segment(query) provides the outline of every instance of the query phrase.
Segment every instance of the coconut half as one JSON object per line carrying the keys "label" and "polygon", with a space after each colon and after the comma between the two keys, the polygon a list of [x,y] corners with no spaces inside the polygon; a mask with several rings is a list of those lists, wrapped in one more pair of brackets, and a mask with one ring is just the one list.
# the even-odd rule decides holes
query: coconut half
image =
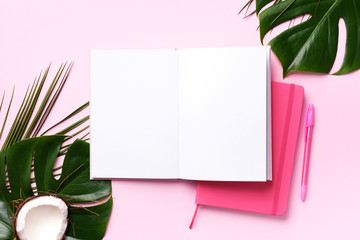
{"label": "coconut half", "polygon": [[64,200],[57,196],[51,195],[44,195],[40,196],[36,196],[25,201],[19,208],[15,216],[15,220],[14,225],[17,238],[21,240],[59,240],[63,238],[68,224],[68,207]]}

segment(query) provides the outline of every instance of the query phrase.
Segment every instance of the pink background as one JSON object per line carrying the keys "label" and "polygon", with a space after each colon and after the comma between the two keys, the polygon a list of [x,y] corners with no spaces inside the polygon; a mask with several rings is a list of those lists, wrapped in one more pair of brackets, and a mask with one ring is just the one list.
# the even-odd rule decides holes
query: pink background
{"label": "pink background", "polygon": [[[274,81],[292,82],[304,86],[305,90],[304,106],[287,214],[282,217],[277,217],[237,211],[201,207],[193,231],[188,228],[195,206],[194,202],[196,183],[191,181],[113,181],[114,206],[105,239],[359,239],[360,191],[360,71],[342,76],[332,76],[312,74],[292,74],[283,81],[281,65],[273,54],[272,59],[272,76]],[[18,1],[0,0],[0,92],[6,91],[6,102],[15,84],[17,98],[23,95],[28,84],[52,61],[54,70],[64,61],[75,61],[69,80],[49,122],[49,126],[89,99],[89,49],[147,48],[170,48],[260,45],[257,17],[244,18],[236,13],[248,0],[105,0],[101,1],[87,0],[74,0],[50,1],[46,0]],[[300,185],[303,149],[305,107],[310,102],[315,105],[316,116],[310,165],[308,195],[305,202],[300,202]],[[344,50],[344,24],[341,23],[340,51],[335,68],[339,67]],[[279,32],[273,31],[272,36]]]}

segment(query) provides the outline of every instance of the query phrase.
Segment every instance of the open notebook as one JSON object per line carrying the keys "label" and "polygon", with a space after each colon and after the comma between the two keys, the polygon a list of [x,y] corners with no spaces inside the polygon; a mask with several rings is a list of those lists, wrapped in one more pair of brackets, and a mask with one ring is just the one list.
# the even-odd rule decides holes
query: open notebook
{"label": "open notebook", "polygon": [[230,48],[206,48],[171,50],[133,50],[91,51],[91,179],[115,178],[177,178],[199,180],[238,181],[265,181],[271,178],[271,137],[269,51],[269,47],[234,47]]}

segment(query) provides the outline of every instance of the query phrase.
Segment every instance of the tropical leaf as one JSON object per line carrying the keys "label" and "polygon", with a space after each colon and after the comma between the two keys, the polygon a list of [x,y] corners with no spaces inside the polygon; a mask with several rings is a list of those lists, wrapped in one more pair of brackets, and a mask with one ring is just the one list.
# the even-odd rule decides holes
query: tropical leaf
{"label": "tropical leaf", "polygon": [[20,203],[24,200],[35,195],[48,194],[56,194],[61,197],[70,205],[69,216],[69,227],[67,233],[68,239],[81,239],[94,240],[103,238],[112,208],[111,187],[111,181],[90,181],[89,174],[89,143],[77,139],[69,148],[66,153],[63,163],[61,175],[57,180],[54,176],[54,165],[59,155],[60,150],[66,136],[61,135],[53,135],[26,139],[18,142],[0,153],[0,240],[13,239],[14,235],[11,225],[13,216]]}
{"label": "tropical leaf", "polygon": [[13,239],[14,237],[14,235],[11,223],[9,217],[13,215],[12,211],[6,201],[0,195],[0,239],[3,240]]}
{"label": "tropical leaf", "polygon": [[[63,126],[62,130],[58,130],[58,134],[68,134],[70,131],[75,130],[83,124],[90,118],[86,116],[82,119],[67,125],[67,121],[74,117],[89,106],[88,102],[78,108],[52,127],[44,131],[42,129],[47,119],[54,107],[60,94],[61,93],[68,78],[73,64],[69,64],[65,63],[60,66],[42,99],[40,99],[40,96],[49,74],[50,64],[46,69],[43,74],[40,74],[28,88],[23,100],[4,142],[1,149],[3,151],[15,143],[24,139],[25,139],[46,134],[56,134],[51,132],[55,126]],[[8,118],[14,93],[13,89],[13,93],[9,102],[4,122],[3,123],[0,134],[0,140],[3,133],[4,128]],[[71,138],[88,129],[88,126],[82,130],[68,137]],[[3,106],[4,100],[4,93],[0,106],[0,113]]]}
{"label": "tropical leaf", "polygon": [[[105,232],[110,214],[111,214],[112,204],[113,202],[111,197],[109,200],[102,204],[95,206],[84,208],[75,208],[70,210],[69,216],[69,220],[71,224],[68,231],[66,239],[76,239],[81,240],[85,239],[87,240],[98,239],[102,239],[105,233]],[[75,224],[80,222],[82,224]],[[91,232],[88,230],[91,229]]]}
{"label": "tropical leaf", "polygon": [[[352,0],[256,0],[256,13],[259,14],[260,30],[260,37],[262,42],[267,33],[279,25],[286,22],[307,15],[311,16],[299,24],[291,27],[272,39],[269,44],[283,66],[283,76],[285,77],[290,71],[303,71],[321,73],[329,73],[334,63],[337,54],[339,27],[338,26],[340,19],[344,20],[346,27],[346,43],[345,54],[341,68],[334,74],[347,74],[360,68],[360,50],[359,46],[360,42],[360,2]],[[274,3],[268,7],[265,7],[270,3]]]}

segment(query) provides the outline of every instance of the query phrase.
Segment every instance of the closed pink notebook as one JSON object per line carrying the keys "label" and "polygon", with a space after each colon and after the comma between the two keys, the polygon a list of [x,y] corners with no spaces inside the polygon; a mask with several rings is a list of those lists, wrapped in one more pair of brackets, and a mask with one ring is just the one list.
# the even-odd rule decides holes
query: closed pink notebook
{"label": "closed pink notebook", "polygon": [[296,146],[304,93],[303,87],[292,84],[288,84],[276,82],[272,82],[272,157],[273,161],[272,166],[272,181],[264,182],[199,182],[198,185],[196,199],[196,204],[241,210],[266,214],[277,215],[284,215],[287,208],[289,192]]}

